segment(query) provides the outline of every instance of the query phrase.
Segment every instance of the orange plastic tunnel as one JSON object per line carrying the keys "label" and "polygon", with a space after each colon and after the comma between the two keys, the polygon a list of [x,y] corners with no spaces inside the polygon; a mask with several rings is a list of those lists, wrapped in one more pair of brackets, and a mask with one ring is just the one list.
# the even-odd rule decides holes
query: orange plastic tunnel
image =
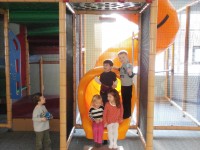
{"label": "orange plastic tunnel", "polygon": [[[86,134],[86,136],[88,139],[92,139],[93,138],[92,127],[92,123],[89,117],[89,113],[90,105],[92,98],[93,95],[95,94],[99,94],[100,92],[100,85],[94,81],[94,77],[97,76],[98,76],[103,72],[103,68],[102,67],[98,67],[96,68],[95,68],[86,73],[79,83],[78,94],[78,104],[82,122],[83,128]],[[130,123],[131,119],[126,119],[120,124],[119,129],[119,139],[124,139],[126,135],[126,133],[129,128]],[[132,100],[132,112],[135,105],[135,86],[133,86],[132,95],[133,95]],[[107,139],[107,131],[105,128],[104,131],[103,139]],[[121,84],[120,81],[118,81],[118,85],[116,89],[120,92],[120,88]],[[115,73],[117,74],[119,80],[119,75],[116,71]]]}

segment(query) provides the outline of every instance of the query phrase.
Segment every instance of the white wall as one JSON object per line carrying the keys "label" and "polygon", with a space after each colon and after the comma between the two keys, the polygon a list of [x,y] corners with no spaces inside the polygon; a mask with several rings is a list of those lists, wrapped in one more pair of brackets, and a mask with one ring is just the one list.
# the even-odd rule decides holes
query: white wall
{"label": "white wall", "polygon": [[[43,70],[44,88],[44,94],[47,95],[59,95],[59,64],[43,64]],[[31,94],[33,94],[37,92],[40,92],[40,87],[39,64],[30,64],[30,78],[31,90]],[[43,60],[53,61],[57,60],[58,62],[58,55],[43,55]],[[40,57],[39,55],[38,57]]]}

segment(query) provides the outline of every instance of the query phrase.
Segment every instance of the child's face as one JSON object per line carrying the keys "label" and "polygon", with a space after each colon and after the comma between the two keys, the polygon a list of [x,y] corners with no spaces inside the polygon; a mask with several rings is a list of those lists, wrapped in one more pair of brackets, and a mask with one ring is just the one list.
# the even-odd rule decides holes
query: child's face
{"label": "child's face", "polygon": [[128,62],[128,58],[127,54],[123,53],[118,55],[119,61],[123,64]]}
{"label": "child's face", "polygon": [[40,100],[38,103],[42,105],[46,103],[46,100],[43,95],[42,97],[41,95]]}
{"label": "child's face", "polygon": [[102,99],[96,99],[93,104],[95,106],[93,107],[99,108],[102,104]]}
{"label": "child's face", "polygon": [[112,67],[113,66],[109,66],[111,65],[106,63],[104,65],[103,63],[104,71],[104,72],[108,72],[111,71]]}
{"label": "child's face", "polygon": [[112,94],[108,93],[108,97],[107,97],[109,102],[115,102],[114,97]]}

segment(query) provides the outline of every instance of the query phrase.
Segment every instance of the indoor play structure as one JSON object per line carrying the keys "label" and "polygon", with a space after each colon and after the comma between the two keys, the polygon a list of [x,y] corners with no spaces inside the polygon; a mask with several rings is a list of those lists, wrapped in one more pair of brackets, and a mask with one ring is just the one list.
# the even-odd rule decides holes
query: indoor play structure
{"label": "indoor play structure", "polygon": [[[79,109],[81,116],[82,124],[86,134],[86,137],[90,139],[92,138],[92,124],[89,118],[88,112],[90,107],[91,100],[93,95],[96,94],[100,93],[99,85],[94,81],[94,77],[99,75],[103,72],[102,67],[100,68],[98,67],[102,66],[104,60],[108,59],[112,60],[115,66],[120,67],[120,63],[118,59],[117,53],[121,50],[123,49],[127,50],[130,62],[133,62],[134,66],[138,66],[138,39],[134,39],[134,38],[139,33],[134,33],[133,37],[130,37],[127,39],[118,44],[118,45],[122,45],[122,47],[115,45],[111,47],[101,54],[98,58],[95,65],[96,68],[92,69],[85,74],[81,80],[79,84],[78,95],[78,103]],[[170,3],[162,1],[159,1],[158,10],[159,11],[158,16],[158,22],[157,29],[158,27],[157,33],[158,39],[156,53],[160,53],[164,50],[171,45],[174,40],[179,27],[179,23],[177,18],[177,14],[175,10],[171,5]],[[124,139],[126,135],[126,133],[129,128],[131,119],[125,119],[119,128],[119,139]],[[138,16],[134,15],[126,15],[125,17],[131,22],[138,24]],[[133,94],[132,103],[132,111],[133,111],[136,105],[136,91],[135,87],[133,87],[132,96]],[[107,140],[107,132],[105,129],[104,135],[104,139],[106,138]],[[169,30],[168,26],[173,26],[173,28],[170,28],[173,31],[169,31]],[[166,32],[170,32],[171,33],[166,35],[168,36],[164,36]],[[161,11],[164,7],[166,11]],[[118,72],[115,73],[118,74]]]}
{"label": "indoor play structure", "polygon": [[[119,67],[120,64],[117,58],[117,52],[122,49],[127,49],[130,61],[133,65],[138,67],[137,77],[133,87],[132,111],[136,111],[136,121],[133,126],[129,126],[131,121],[130,119],[125,119],[119,128],[119,139],[124,139],[129,128],[136,128],[145,148],[149,150],[153,149],[153,129],[183,129],[188,130],[190,129],[199,130],[199,122],[196,118],[191,116],[187,108],[187,95],[188,81],[184,80],[183,92],[184,96],[182,113],[194,121],[198,126],[174,126],[170,124],[154,124],[155,117],[163,119],[158,111],[154,118],[154,107],[157,112],[158,103],[163,104],[161,97],[169,103],[175,105],[180,103],[179,96],[177,99],[177,84],[173,78],[187,77],[187,66],[184,74],[176,76],[174,70],[174,53],[176,46],[174,43],[179,27],[178,15],[182,12],[177,12],[171,4],[169,0],[134,0],[124,1],[115,0],[111,2],[106,0],[92,0],[88,1],[78,0],[0,0],[0,18],[3,23],[4,40],[3,51],[5,51],[5,67],[7,119],[6,123],[1,123],[0,127],[11,128],[15,130],[31,130],[31,114],[33,107],[31,104],[31,87],[35,82],[39,82],[37,86],[39,91],[43,92],[43,86],[49,82],[58,85],[59,91],[59,98],[51,95],[48,97],[47,108],[55,117],[54,121],[51,125],[51,129],[60,132],[60,149],[68,149],[70,141],[76,128],[83,128],[88,139],[92,139],[91,121],[88,116],[88,111],[90,106],[91,98],[93,94],[99,93],[99,85],[93,81],[95,76],[99,76],[102,71],[102,62],[106,59],[112,59],[115,65]],[[140,33],[133,33],[130,37],[108,48],[103,52],[94,44],[97,40],[89,32],[96,33],[95,28],[93,23],[103,14],[110,14],[114,12],[118,13],[131,22],[137,24],[139,28]],[[9,41],[9,26],[11,22],[20,25],[20,33],[22,34],[23,44],[20,39],[20,47],[16,39],[12,43],[16,49],[20,48],[23,55],[13,58]],[[30,64],[29,55],[45,55],[46,53],[51,54],[57,54],[56,60],[47,61],[40,59],[34,63]],[[161,60],[166,63],[164,70],[155,72],[156,60],[156,55],[168,51],[166,59]],[[30,77],[30,66],[34,64],[39,70],[37,74],[41,79],[34,80],[31,84]],[[47,67],[52,64],[55,66],[48,67],[55,70],[59,77],[56,81],[52,78],[48,81],[43,81],[52,74]],[[165,86],[162,94],[156,96],[155,91],[159,91]],[[81,124],[75,123],[80,112]],[[196,3],[192,3],[187,5],[183,10],[187,9]],[[86,67],[90,62],[91,68],[86,72]],[[187,29],[186,34],[188,38],[189,26],[186,26]],[[104,135],[104,139],[107,139],[107,134],[105,129]],[[89,16],[93,16],[93,20],[88,20]],[[120,93],[120,82],[117,88]],[[189,17],[189,12],[183,14]],[[189,44],[186,41],[185,48]],[[95,61],[89,61],[95,57]],[[170,66],[170,60],[172,60],[172,66]],[[19,109],[21,105],[25,109]],[[166,76],[163,77],[163,71]],[[89,44],[92,45],[90,50]],[[10,62],[11,58],[14,62]],[[17,67],[21,62],[21,66]],[[180,108],[180,104],[176,107]],[[162,95],[165,91],[165,96]]]}

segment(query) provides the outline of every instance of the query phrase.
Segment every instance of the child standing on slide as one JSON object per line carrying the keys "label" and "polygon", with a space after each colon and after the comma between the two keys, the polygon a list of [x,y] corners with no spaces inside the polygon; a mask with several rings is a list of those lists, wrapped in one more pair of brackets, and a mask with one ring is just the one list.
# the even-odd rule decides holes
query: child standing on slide
{"label": "child standing on slide", "polygon": [[93,96],[91,104],[91,107],[89,111],[89,117],[91,118],[92,122],[92,126],[94,142],[95,147],[100,147],[102,143],[102,139],[104,130],[103,117],[103,113],[104,109],[102,99],[100,95],[97,94]]}
{"label": "child standing on slide", "polygon": [[107,98],[107,94],[110,89],[113,89],[117,87],[117,80],[116,75],[115,73],[111,71],[113,66],[113,62],[110,60],[105,60],[103,63],[104,72],[101,74],[99,78],[97,77],[95,77],[95,81],[101,85],[100,88],[100,94],[102,98],[104,106],[105,106],[106,102],[108,102]]}
{"label": "child standing on slide", "polygon": [[132,91],[133,78],[135,74],[133,72],[133,67],[131,63],[129,63],[128,54],[129,53],[125,50],[121,50],[120,52],[119,50],[118,56],[119,60],[122,64],[123,65],[119,68],[118,69],[120,73],[121,86],[122,102],[123,100],[124,113],[123,118],[126,119],[130,117],[131,117],[131,107]]}

